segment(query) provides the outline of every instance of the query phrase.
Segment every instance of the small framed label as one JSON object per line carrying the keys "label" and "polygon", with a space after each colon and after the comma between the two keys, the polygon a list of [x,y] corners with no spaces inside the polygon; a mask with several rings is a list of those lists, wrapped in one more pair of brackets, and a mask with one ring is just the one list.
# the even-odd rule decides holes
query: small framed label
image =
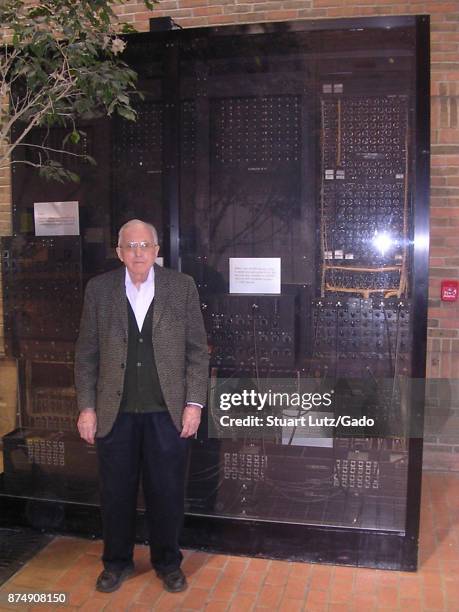
{"label": "small framed label", "polygon": [[281,294],[281,258],[229,258],[229,279],[230,277],[229,290],[230,293],[263,294]]}
{"label": "small framed label", "polygon": [[80,235],[79,220],[79,210],[77,201],[69,201],[67,202],[38,202],[34,203],[34,210],[35,236],[61,236]]}

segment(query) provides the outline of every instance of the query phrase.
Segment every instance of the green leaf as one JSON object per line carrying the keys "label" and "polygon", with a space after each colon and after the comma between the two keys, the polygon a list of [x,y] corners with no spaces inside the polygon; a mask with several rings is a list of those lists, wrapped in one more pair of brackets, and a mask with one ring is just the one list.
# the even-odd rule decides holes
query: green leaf
{"label": "green leaf", "polygon": [[80,135],[78,131],[76,130],[75,130],[71,133],[70,138],[70,139],[73,144],[78,144],[80,141]]}
{"label": "green leaf", "polygon": [[134,110],[130,108],[123,106],[118,106],[116,109],[118,114],[122,117],[126,119],[131,121],[135,121],[137,116]]}
{"label": "green leaf", "polygon": [[123,34],[127,34],[134,33],[137,31],[133,25],[125,22],[121,24],[121,33]]}
{"label": "green leaf", "polygon": [[118,101],[119,102],[126,105],[129,105],[129,97],[127,94],[121,93],[123,94],[118,95],[117,99]]}
{"label": "green leaf", "polygon": [[80,178],[76,173],[66,170],[66,178],[75,183],[79,183],[80,182]]}

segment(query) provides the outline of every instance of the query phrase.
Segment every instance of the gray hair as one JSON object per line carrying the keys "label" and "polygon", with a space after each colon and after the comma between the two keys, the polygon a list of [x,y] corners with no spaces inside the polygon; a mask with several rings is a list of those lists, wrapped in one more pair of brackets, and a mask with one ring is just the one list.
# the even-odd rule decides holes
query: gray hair
{"label": "gray hair", "polygon": [[147,222],[137,219],[132,219],[122,225],[119,231],[118,236],[118,247],[121,243],[122,234],[126,228],[127,229],[133,225],[137,224],[141,224],[145,226],[150,229],[154,242],[154,244],[158,245],[158,234],[156,228],[151,224]]}

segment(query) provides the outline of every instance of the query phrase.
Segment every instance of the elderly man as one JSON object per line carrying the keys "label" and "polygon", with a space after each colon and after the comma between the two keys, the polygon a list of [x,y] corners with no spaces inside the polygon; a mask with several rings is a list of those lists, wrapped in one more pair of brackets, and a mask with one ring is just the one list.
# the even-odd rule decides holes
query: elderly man
{"label": "elderly man", "polygon": [[208,358],[206,338],[197,290],[191,277],[155,264],[159,249],[156,229],[151,224],[132,219],[120,229],[117,254],[124,266],[91,279],[87,285],[75,358],[75,380],[79,408],[78,429],[82,439],[91,444],[96,443],[99,467],[104,546],[103,557],[104,570],[97,579],[96,589],[103,592],[114,592],[134,570],[133,559],[137,493],[141,473],[148,520],[151,561],[166,590],[176,592],[186,589],[186,579],[180,567],[182,556],[178,544],[184,509],[185,476],[189,438],[196,433],[207,394]]}

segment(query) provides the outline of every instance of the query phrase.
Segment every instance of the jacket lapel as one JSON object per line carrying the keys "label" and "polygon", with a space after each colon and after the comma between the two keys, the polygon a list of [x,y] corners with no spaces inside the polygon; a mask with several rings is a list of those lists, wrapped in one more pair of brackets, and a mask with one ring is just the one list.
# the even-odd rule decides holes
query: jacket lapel
{"label": "jacket lapel", "polygon": [[162,267],[154,263],[155,285],[155,290],[153,314],[153,319],[152,332],[153,334],[160,319],[167,302],[169,291],[169,283],[167,277]]}
{"label": "jacket lapel", "polygon": [[125,266],[123,265],[119,270],[119,274],[116,275],[113,296],[114,311],[124,333],[125,337],[127,337],[128,329],[128,317],[126,299],[127,301],[125,283]]}

